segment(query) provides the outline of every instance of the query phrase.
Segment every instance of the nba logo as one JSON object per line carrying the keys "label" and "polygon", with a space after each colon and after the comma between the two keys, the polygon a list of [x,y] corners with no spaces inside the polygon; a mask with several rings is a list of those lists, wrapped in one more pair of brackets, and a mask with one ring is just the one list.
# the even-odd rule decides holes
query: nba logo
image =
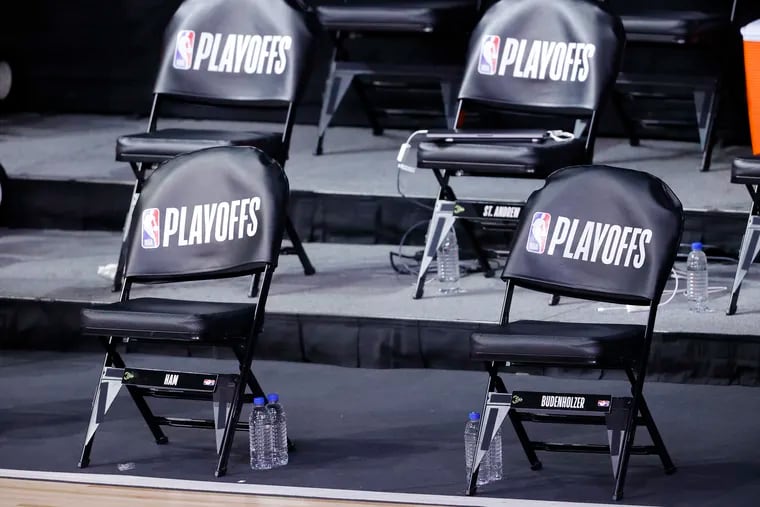
{"label": "nba logo", "polygon": [[500,47],[500,36],[496,35],[488,35],[484,37],[481,48],[480,57],[478,63],[478,73],[486,75],[495,75],[497,68],[499,51]]}
{"label": "nba logo", "polygon": [[174,69],[186,70],[191,67],[194,47],[195,36],[195,32],[191,30],[180,30],[177,35],[173,64]]}
{"label": "nba logo", "polygon": [[152,249],[160,247],[160,213],[158,208],[151,208],[143,211],[142,218],[142,248],[147,249]]}
{"label": "nba logo", "polygon": [[551,221],[551,216],[549,213],[541,212],[536,212],[533,216],[528,237],[526,248],[529,252],[540,254],[544,253],[550,225]]}

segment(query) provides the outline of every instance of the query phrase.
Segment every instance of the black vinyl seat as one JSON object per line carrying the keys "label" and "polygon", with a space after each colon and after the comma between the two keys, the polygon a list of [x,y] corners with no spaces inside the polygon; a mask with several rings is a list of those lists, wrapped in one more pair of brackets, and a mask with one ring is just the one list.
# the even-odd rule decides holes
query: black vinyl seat
{"label": "black vinyl seat", "polygon": [[[316,48],[323,33],[316,12],[299,0],[185,0],[175,13],[166,29],[162,56],[153,90],[153,100],[146,132],[120,136],[116,143],[116,160],[128,162],[136,178],[134,194],[138,195],[148,174],[162,162],[184,153],[220,146],[247,146],[262,149],[284,168],[289,157],[290,144],[297,110],[313,65]],[[253,110],[265,110],[280,121],[272,121],[272,132],[247,131],[243,125],[234,129],[204,128],[158,128],[170,107],[194,109],[193,121],[216,119],[212,112],[234,112],[237,117],[250,118]],[[282,251],[297,254],[306,276],[316,273],[289,216],[286,221],[286,233],[293,246]],[[120,290],[127,246],[123,241],[114,280],[114,290]],[[125,221],[124,231],[129,229],[133,217],[131,207]],[[270,51],[257,49],[269,39],[273,45]]]}
{"label": "black vinyl seat", "polygon": [[756,185],[760,184],[760,156],[756,156],[752,157],[746,157],[734,159],[731,170],[731,183],[750,185]]}
{"label": "black vinyl seat", "polygon": [[[81,469],[89,465],[95,434],[121,389],[125,388],[135,403],[157,443],[165,444],[169,442],[161,426],[215,429],[217,458],[216,477],[225,475],[235,430],[247,429],[247,424],[239,421],[243,402],[266,395],[251,368],[257,340],[263,328],[267,298],[280,253],[289,196],[288,181],[281,166],[262,151],[251,147],[216,147],[172,157],[149,176],[135,203],[136,219],[129,231],[130,237],[124,283],[119,301],[85,308],[80,313],[82,335],[97,337],[107,351],[93,401],[91,415],[79,464]],[[118,348],[133,341],[183,349],[186,354],[194,347],[213,345],[230,349],[237,361],[236,373],[211,373],[136,367],[126,362]],[[149,293],[158,285],[196,281],[218,280],[232,277],[253,277],[258,298],[255,304],[210,300],[184,300],[167,297],[130,297],[134,286],[140,285]],[[148,403],[150,396],[212,402],[207,418],[181,418],[155,415]],[[202,219],[180,219],[183,209]],[[239,227],[228,227],[229,216],[235,216]],[[231,210],[245,206],[247,212],[234,214]],[[212,209],[227,209],[228,213],[206,213]],[[140,360],[128,357],[131,364]]]}
{"label": "black vinyl seat", "polygon": [[470,341],[471,358],[475,360],[490,361],[507,361],[522,364],[551,364],[570,366],[576,365],[595,366],[620,365],[627,358],[639,355],[643,345],[646,328],[642,325],[582,323],[563,323],[560,327],[554,322],[522,320],[512,322],[493,332],[473,334]]}
{"label": "black vinyl seat", "polygon": [[230,146],[251,146],[271,154],[277,160],[284,159],[284,147],[281,133],[271,132],[254,132],[200,129],[188,129],[172,128],[137,134],[121,136],[117,139],[116,150],[116,161],[155,163],[163,162],[179,154],[213,147]]}
{"label": "black vinyl seat", "polygon": [[720,31],[726,28],[727,17],[719,13],[701,11],[679,10],[652,10],[642,9],[635,12],[620,15],[629,41],[662,41],[678,43],[698,43],[706,38],[713,37]]}
{"label": "black vinyl seat", "polygon": [[539,143],[528,142],[492,143],[483,144],[471,143],[423,142],[418,146],[417,157],[417,167],[422,168],[462,171],[467,174],[473,175],[536,178],[544,178],[555,170],[566,166],[586,163],[588,159],[585,140],[580,137],[567,141],[545,140]]}
{"label": "black vinyl seat", "polygon": [[737,158],[733,161],[731,171],[731,183],[745,185],[751,199],[751,205],[746,228],[741,243],[737,268],[732,288],[727,315],[732,315],[736,313],[739,295],[742,283],[750,268],[760,252],[760,156]]}
{"label": "black vinyl seat", "polygon": [[318,10],[321,23],[327,30],[407,32],[430,32],[438,30],[454,30],[461,27],[462,22],[472,22],[474,0],[454,0],[400,1],[377,0],[361,3],[332,3],[321,1]]}
{"label": "black vinyl seat", "polygon": [[[658,307],[677,254],[683,229],[684,215],[682,204],[665,183],[648,173],[615,167],[591,165],[563,168],[551,174],[542,188],[532,193],[521,213],[502,275],[506,285],[499,325],[492,330],[474,333],[470,340],[470,357],[485,364],[489,379],[467,494],[476,493],[478,469],[503,421],[509,419],[533,471],[543,468],[536,451],[609,453],[615,480],[613,500],[622,499],[630,454],[658,455],[667,474],[676,470],[644,398],[643,390]],[[526,291],[554,294],[589,301],[649,307],[644,324],[519,320],[511,321],[514,298],[523,295],[514,291],[518,287]],[[506,366],[519,373],[521,369],[623,370],[630,384],[631,397],[570,392],[508,390],[499,373]],[[607,425],[608,444],[550,443],[529,439],[524,423]],[[653,445],[633,445],[637,425],[646,426]]]}
{"label": "black vinyl seat", "polygon": [[[482,7],[482,0],[369,0],[348,2],[344,0],[317,0],[316,4],[320,21],[332,37],[334,46],[328,74],[323,91],[317,142],[314,153],[322,155],[326,131],[349,89],[353,89],[375,135],[380,135],[385,131],[380,119],[390,115],[428,117],[432,114],[417,105],[405,106],[397,103],[384,107],[371,97],[370,91],[395,90],[402,89],[409,93],[429,91],[429,84],[438,84],[443,101],[443,109],[447,124],[451,124],[455,113],[456,91],[461,81],[461,63],[457,61],[443,63],[411,58],[408,52],[419,46],[433,46],[466,37],[476,22]],[[401,59],[395,56],[380,59],[349,47],[349,40],[369,37],[384,41],[404,38],[405,44]]]}
{"label": "black vinyl seat", "polygon": [[192,301],[144,297],[114,303],[102,308],[88,308],[81,311],[81,334],[99,336],[104,335],[146,339],[150,338],[176,340],[202,341],[206,342],[233,338],[237,339],[244,338],[251,328],[256,308],[256,304]]}

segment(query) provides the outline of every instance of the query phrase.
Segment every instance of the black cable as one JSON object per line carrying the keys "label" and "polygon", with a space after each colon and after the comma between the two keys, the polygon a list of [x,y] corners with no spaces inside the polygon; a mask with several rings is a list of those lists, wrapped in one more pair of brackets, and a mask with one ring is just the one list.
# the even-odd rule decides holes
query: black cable
{"label": "black cable", "polygon": [[420,263],[422,258],[421,254],[417,260],[417,256],[406,256],[402,254],[402,250],[407,238],[411,232],[422,225],[429,223],[429,220],[424,220],[416,223],[407,229],[400,240],[397,252],[390,251],[390,261],[391,265],[396,272],[402,274],[417,274],[412,270],[410,266],[406,264],[402,264],[404,271],[400,270],[396,265],[394,261],[394,256],[403,259],[413,259]]}

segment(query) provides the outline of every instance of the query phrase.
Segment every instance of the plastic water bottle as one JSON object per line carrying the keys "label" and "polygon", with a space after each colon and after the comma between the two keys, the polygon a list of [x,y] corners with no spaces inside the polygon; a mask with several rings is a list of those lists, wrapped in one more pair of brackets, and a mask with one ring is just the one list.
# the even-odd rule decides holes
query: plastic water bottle
{"label": "plastic water bottle", "polygon": [[[470,412],[467,423],[466,422],[464,435],[465,447],[466,473],[465,481],[469,481],[469,477],[471,472],[471,467],[475,453],[475,448],[477,441],[480,423],[480,414],[477,412]],[[490,462],[489,457],[487,454],[481,462],[476,485],[480,486],[488,483],[491,475],[490,468]]]}
{"label": "plastic water bottle", "polygon": [[267,394],[267,403],[266,407],[270,418],[272,430],[273,450],[273,466],[277,467],[287,465],[288,459],[287,425],[285,412],[282,406],[279,402],[279,396],[275,393]]}
{"label": "plastic water bottle", "polygon": [[707,259],[705,254],[702,249],[702,243],[694,242],[687,259],[687,285],[686,290],[689,303],[690,311],[700,313],[708,311],[707,303],[708,295],[708,274]]}
{"label": "plastic water bottle", "polygon": [[500,481],[503,477],[502,445],[502,435],[501,428],[499,428],[496,433],[496,434],[491,442],[488,453],[489,469],[490,474],[488,478],[488,482]]}
{"label": "plastic water bottle", "polygon": [[258,397],[253,399],[254,405],[250,415],[249,426],[250,456],[251,468],[255,470],[267,470],[273,468],[273,443],[270,416],[265,406],[266,400],[262,397]]}
{"label": "plastic water bottle", "polygon": [[459,281],[460,274],[458,241],[454,227],[452,227],[439,248],[437,254],[438,280],[440,284],[440,293],[445,294],[454,294],[460,292]]}

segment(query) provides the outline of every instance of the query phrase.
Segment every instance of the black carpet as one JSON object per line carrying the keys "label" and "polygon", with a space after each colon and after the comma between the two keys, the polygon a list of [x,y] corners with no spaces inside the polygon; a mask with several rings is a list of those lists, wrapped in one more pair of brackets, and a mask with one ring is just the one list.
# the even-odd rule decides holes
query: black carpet
{"label": "black carpet", "polygon": [[[256,473],[247,467],[247,434],[238,432],[226,481],[312,487],[419,493],[461,495],[464,487],[463,431],[467,411],[479,409],[485,382],[484,373],[463,371],[354,369],[299,363],[258,362],[254,368],[265,389],[279,391],[288,413],[290,434],[297,446],[286,468]],[[692,506],[755,506],[760,496],[760,401],[755,388],[654,383],[646,386],[649,404],[679,470],[674,476],[664,476],[656,457],[632,457],[624,503],[643,505]],[[0,468],[71,472],[78,470],[76,466],[88,420],[92,395],[102,362],[102,355],[89,353],[3,352],[0,362]],[[215,459],[213,432],[167,427],[170,445],[156,446],[130,399],[123,391],[97,434],[89,472],[203,480],[214,480]],[[505,480],[481,489],[481,496],[609,503],[613,484],[609,459],[603,455],[540,454],[545,468],[537,473],[530,470],[510,426],[504,428]],[[507,375],[505,379],[510,388],[623,394],[626,386],[622,382],[561,379]],[[134,353],[126,356],[129,365],[215,372],[235,370],[231,361],[179,357],[167,358]],[[531,425],[531,436],[557,440],[604,443],[603,427],[564,427]],[[210,403],[150,400],[155,412],[175,415],[210,414]],[[132,471],[119,472],[119,464],[134,463]],[[636,441],[646,440],[644,430]]]}

